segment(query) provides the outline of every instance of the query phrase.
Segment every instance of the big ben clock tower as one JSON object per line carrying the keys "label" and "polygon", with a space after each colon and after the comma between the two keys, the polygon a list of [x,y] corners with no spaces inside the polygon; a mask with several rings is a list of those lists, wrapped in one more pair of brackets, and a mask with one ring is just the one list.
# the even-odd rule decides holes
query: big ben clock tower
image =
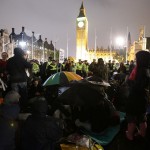
{"label": "big ben clock tower", "polygon": [[88,39],[88,23],[85,12],[85,9],[83,5],[83,1],[80,8],[80,10],[79,15],[76,20],[76,59],[78,62],[78,59],[85,60],[87,55],[87,51]]}

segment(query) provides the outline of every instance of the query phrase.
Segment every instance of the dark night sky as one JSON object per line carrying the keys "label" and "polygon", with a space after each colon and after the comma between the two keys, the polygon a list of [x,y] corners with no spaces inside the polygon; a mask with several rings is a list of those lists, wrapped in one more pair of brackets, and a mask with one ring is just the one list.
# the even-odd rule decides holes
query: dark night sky
{"label": "dark night sky", "polygon": [[[41,34],[43,39],[48,38],[48,42],[49,40],[56,41],[56,48],[59,49],[59,48],[66,49],[67,45],[67,32],[69,39],[68,45],[69,49],[69,55],[75,56],[76,42],[76,18],[78,15],[82,0],[0,0],[0,28],[7,28],[9,32],[11,32],[11,28],[15,28],[15,33],[20,33],[23,25],[26,29],[26,33],[30,35],[33,30],[37,34]],[[127,33],[127,25],[131,35],[132,41],[137,40],[139,33],[139,28],[144,24],[146,28],[146,36],[150,36],[150,21],[149,17],[150,13],[150,0],[84,0],[84,7],[85,7],[89,25],[89,48],[94,48],[95,29],[97,34],[97,46],[107,48],[110,42],[110,32],[112,27],[112,36],[114,41],[116,36],[120,35],[125,37]]]}

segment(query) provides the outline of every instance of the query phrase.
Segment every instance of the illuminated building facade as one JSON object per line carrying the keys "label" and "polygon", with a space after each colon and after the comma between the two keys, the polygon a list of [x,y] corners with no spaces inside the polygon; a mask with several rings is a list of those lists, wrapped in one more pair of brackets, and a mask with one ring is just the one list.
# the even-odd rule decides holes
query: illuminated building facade
{"label": "illuminated building facade", "polygon": [[83,5],[83,1],[82,4],[82,6],[81,4],[79,15],[76,20],[76,60],[80,59],[84,60],[87,59],[87,55],[88,43],[88,21],[86,16],[85,9]]}
{"label": "illuminated building facade", "polygon": [[143,25],[140,29],[139,38],[138,40],[133,42],[133,44],[129,47],[128,52],[128,59],[129,61],[134,60],[135,60],[135,55],[138,51],[143,50],[145,50],[150,51],[150,37],[145,37],[145,29]]}
{"label": "illuminated building facade", "polygon": [[88,21],[86,16],[85,9],[83,5],[83,1],[80,8],[79,14],[76,20],[76,61],[80,60],[79,59],[83,60],[87,60],[92,63],[93,59],[103,58],[104,61],[108,62],[108,60],[113,60],[113,58],[116,54],[116,51],[114,50],[99,48],[97,46],[96,50],[92,49],[88,49]]}
{"label": "illuminated building facade", "polygon": [[[22,26],[22,30],[20,34],[16,34],[14,28],[12,28],[12,32],[10,35],[7,30],[5,30],[1,29],[0,39],[0,53],[5,52],[7,52],[10,58],[11,57],[12,57],[14,52],[14,48],[19,46],[20,47],[28,54],[28,58],[31,59],[36,59],[40,61],[47,61],[48,57],[53,57],[54,53],[54,46],[51,40],[49,45],[48,41],[47,43],[47,39],[46,37],[44,42],[42,39],[40,34],[39,39],[36,39],[35,35],[34,37],[34,32],[32,32],[32,36],[28,36],[25,32],[25,28],[23,27]],[[24,43],[24,45],[20,44],[23,43]]]}

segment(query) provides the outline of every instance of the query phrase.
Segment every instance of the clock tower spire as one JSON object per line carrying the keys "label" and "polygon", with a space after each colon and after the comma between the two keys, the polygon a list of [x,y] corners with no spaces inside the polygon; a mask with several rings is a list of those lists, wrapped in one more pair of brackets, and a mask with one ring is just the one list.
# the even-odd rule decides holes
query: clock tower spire
{"label": "clock tower spire", "polygon": [[77,17],[85,17],[86,16],[85,11],[85,9],[83,5],[83,0],[80,8],[79,16]]}
{"label": "clock tower spire", "polygon": [[85,60],[87,55],[87,51],[88,39],[88,21],[86,16],[85,9],[83,5],[83,0],[80,8],[79,14],[76,20],[76,60],[80,59]]}

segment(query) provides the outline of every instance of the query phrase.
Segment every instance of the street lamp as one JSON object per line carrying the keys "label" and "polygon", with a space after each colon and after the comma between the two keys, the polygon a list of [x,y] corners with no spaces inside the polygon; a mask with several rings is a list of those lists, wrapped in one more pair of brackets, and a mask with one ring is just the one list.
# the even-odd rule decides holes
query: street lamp
{"label": "street lamp", "polygon": [[54,60],[56,60],[56,42],[60,39],[57,39],[54,43]]}

